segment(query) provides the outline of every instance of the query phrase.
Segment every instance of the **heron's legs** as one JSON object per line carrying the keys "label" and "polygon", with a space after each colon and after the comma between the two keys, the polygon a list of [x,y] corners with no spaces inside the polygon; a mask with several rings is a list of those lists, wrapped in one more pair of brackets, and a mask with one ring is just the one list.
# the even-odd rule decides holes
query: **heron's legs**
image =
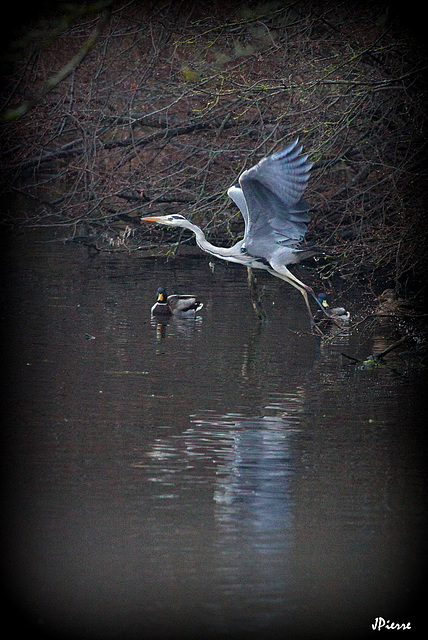
{"label": "heron's legs", "polygon": [[[281,265],[278,269],[267,269],[271,274],[282,279],[287,282],[298,290],[302,295],[305,301],[306,306],[308,311],[312,327],[316,326],[315,325],[315,321],[309,303],[308,294],[306,285],[298,280],[285,266]],[[280,267],[281,271],[278,271]]]}
{"label": "heron's legs", "polygon": [[319,330],[317,326],[309,304],[308,294],[311,295],[326,315],[329,316],[329,315],[317,299],[312,289],[301,281],[295,276],[282,264],[271,264],[271,268],[267,268],[268,272],[275,276],[280,278],[287,282],[292,286],[299,290],[303,297],[308,311],[312,328]]}

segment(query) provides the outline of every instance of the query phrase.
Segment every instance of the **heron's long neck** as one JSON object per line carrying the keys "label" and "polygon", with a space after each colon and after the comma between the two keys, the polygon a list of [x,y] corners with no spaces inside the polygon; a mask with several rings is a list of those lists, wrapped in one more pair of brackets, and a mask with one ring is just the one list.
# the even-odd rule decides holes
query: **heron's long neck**
{"label": "heron's long neck", "polygon": [[199,247],[203,250],[219,258],[227,260],[231,260],[231,255],[233,255],[233,251],[234,247],[226,248],[222,247],[218,247],[212,244],[207,240],[205,235],[203,231],[196,225],[188,221],[187,227],[194,233],[196,237],[196,241]]}

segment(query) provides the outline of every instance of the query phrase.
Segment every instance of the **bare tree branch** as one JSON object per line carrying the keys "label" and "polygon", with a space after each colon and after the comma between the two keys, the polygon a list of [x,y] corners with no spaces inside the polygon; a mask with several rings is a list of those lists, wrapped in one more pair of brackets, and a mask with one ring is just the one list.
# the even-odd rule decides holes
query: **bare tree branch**
{"label": "bare tree branch", "polygon": [[100,0],[104,15],[81,13],[40,41],[29,40],[4,83],[1,169],[4,193],[28,194],[32,205],[18,222],[39,225],[85,226],[88,237],[98,233],[97,245],[119,250],[137,248],[147,239],[183,241],[175,232],[141,229],[137,217],[146,211],[179,212],[191,217],[220,243],[228,244],[243,233],[242,218],[225,193],[243,170],[299,135],[314,164],[306,195],[314,210],[309,232],[331,257],[320,267],[323,279],[338,275],[350,281],[382,272],[385,278],[406,283],[413,278],[425,282],[427,235],[425,220],[426,168],[423,133],[426,127],[426,62],[421,44],[393,17],[387,27],[379,23],[376,5],[350,13],[344,0],[335,3],[334,13],[317,11],[310,0],[289,3],[276,10],[214,6],[208,15],[201,8],[195,21],[185,11],[177,12],[175,3],[159,3],[150,9],[134,2],[110,5],[109,0]]}
{"label": "bare tree branch", "polygon": [[58,72],[46,81],[40,92],[18,107],[10,109],[0,115],[0,123],[4,123],[13,121],[21,117],[32,109],[50,92],[74,71],[78,67],[95,44],[103,27],[110,15],[111,4],[113,0],[108,1],[96,26],[91,33],[86,41],[75,56]]}

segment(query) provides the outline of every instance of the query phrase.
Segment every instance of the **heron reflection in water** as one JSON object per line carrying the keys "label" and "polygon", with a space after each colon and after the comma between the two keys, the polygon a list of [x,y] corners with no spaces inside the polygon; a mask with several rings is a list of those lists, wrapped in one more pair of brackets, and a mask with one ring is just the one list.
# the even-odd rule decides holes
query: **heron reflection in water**
{"label": "heron reflection in water", "polygon": [[304,239],[310,219],[309,206],[302,197],[308,181],[312,165],[308,160],[308,155],[301,155],[302,149],[297,140],[281,151],[264,158],[257,164],[240,175],[238,184],[228,188],[228,194],[240,209],[245,223],[244,238],[229,248],[218,247],[210,243],[201,229],[181,215],[176,214],[163,216],[142,217],[141,222],[152,222],[170,226],[187,228],[195,234],[198,247],[220,259],[238,263],[251,268],[265,269],[271,274],[282,279],[300,291],[304,299],[309,315],[312,329],[317,327],[309,303],[310,295],[327,317],[328,312],[316,297],[312,289],[301,281],[288,269],[287,265],[295,264],[318,253],[316,249],[303,244]]}

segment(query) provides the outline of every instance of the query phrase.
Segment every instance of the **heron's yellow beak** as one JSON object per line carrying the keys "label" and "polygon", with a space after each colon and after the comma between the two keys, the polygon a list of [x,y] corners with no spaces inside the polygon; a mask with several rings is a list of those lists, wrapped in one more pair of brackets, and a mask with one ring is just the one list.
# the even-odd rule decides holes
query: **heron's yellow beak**
{"label": "heron's yellow beak", "polygon": [[158,222],[164,216],[157,216],[153,217],[143,217],[139,220],[142,222]]}

